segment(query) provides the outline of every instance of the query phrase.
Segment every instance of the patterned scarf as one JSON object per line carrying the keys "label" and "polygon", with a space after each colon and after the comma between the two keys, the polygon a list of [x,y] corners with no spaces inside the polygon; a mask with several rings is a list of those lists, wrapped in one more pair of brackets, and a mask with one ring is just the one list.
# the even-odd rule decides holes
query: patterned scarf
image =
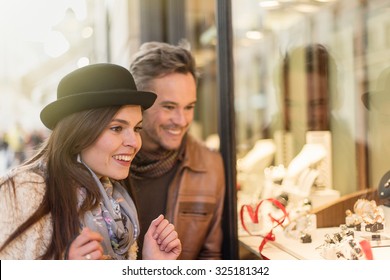
{"label": "patterned scarf", "polygon": [[130,177],[138,180],[146,178],[156,178],[161,176],[165,174],[170,171],[181,158],[182,153],[183,155],[186,139],[185,135],[179,149],[177,150],[170,150],[160,149],[153,152],[149,152],[141,149],[135,157],[132,162],[130,169]]}
{"label": "patterned scarf", "polygon": [[[112,183],[109,178],[103,177],[101,182],[90,168],[84,164],[89,169],[99,188],[102,195],[102,200],[99,207],[91,211],[86,212],[82,222],[82,227],[88,227],[92,230],[100,233],[103,237],[102,245],[104,250],[105,258],[121,260],[129,258],[128,254],[131,246],[135,243],[139,233],[139,226],[136,207],[125,189],[117,182]],[[79,194],[79,205],[85,199],[86,193],[85,189],[81,187]]]}

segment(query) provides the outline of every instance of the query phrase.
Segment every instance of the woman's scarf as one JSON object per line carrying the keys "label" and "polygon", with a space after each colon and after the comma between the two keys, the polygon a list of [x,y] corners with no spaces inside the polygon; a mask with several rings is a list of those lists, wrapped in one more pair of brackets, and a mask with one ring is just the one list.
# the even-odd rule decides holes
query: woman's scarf
{"label": "woman's scarf", "polygon": [[[102,200],[97,208],[86,212],[81,222],[83,227],[87,227],[99,233],[103,236],[102,246],[104,250],[104,257],[114,259],[125,259],[129,258],[128,254],[131,246],[135,243],[139,233],[139,225],[136,208],[133,201],[123,186],[114,180],[113,184],[109,178],[103,177],[101,182],[96,175],[86,164],[82,162],[80,157],[78,157],[79,162],[83,163],[91,173],[102,195]],[[79,203],[81,204],[87,194],[85,188],[81,188],[79,194]]]}

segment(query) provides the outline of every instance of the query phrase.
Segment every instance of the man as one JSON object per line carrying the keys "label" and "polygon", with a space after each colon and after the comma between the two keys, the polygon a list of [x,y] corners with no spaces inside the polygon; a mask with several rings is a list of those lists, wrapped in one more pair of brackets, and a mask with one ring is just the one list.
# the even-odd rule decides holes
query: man
{"label": "man", "polygon": [[142,237],[155,214],[165,213],[167,219],[174,224],[182,244],[183,250],[179,259],[221,259],[222,232],[221,223],[225,190],[225,182],[222,158],[219,152],[212,151],[192,137],[188,132],[194,117],[194,108],[197,100],[196,91],[196,67],[194,59],[189,51],[183,46],[175,46],[164,43],[150,42],[142,45],[139,51],[135,56],[130,68],[139,90],[149,90],[158,94],[155,104],[143,114],[143,127],[141,131],[142,143],[142,148],[132,163],[129,178],[137,196],[141,226],[141,240],[138,244],[142,244]]}

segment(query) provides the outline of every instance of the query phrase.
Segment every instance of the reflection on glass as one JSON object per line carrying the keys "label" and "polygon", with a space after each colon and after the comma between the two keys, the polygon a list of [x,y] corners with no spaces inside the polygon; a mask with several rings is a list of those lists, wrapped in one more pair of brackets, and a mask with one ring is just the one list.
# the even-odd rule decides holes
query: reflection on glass
{"label": "reflection on glass", "polygon": [[368,119],[369,127],[368,132],[369,154],[370,165],[373,178],[373,181],[379,183],[380,178],[388,171],[390,170],[390,160],[388,155],[390,155],[390,107],[390,67],[383,70],[376,79],[373,80],[372,85],[372,89],[362,95],[362,101],[366,109],[368,109]]}
{"label": "reflection on glass", "polygon": [[[277,144],[273,165],[283,164],[287,166],[306,144],[319,135],[329,144],[326,175],[330,178],[328,186],[339,191],[343,195],[369,186],[365,180],[364,168],[367,159],[363,149],[365,142],[365,136],[360,124],[364,117],[359,109],[358,93],[364,89],[365,70],[360,63],[365,57],[363,44],[366,20],[362,16],[367,6],[358,1],[309,2],[311,8],[302,10],[299,1],[279,2],[280,6],[272,8],[255,5],[253,1],[233,1],[233,16],[235,71],[235,95],[237,154],[238,159],[243,158],[259,139],[271,139]],[[384,1],[378,1],[373,7],[378,10],[380,3],[386,6]],[[255,33],[263,35],[255,37]]]}

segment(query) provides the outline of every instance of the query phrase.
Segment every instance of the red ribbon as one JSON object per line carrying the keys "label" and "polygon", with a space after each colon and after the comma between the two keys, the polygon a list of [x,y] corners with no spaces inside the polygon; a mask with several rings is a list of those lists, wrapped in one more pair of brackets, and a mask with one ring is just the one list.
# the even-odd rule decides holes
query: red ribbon
{"label": "red ribbon", "polygon": [[367,240],[361,240],[359,243],[367,260],[373,260],[373,255],[371,246],[369,241]]}
{"label": "red ribbon", "polygon": [[254,210],[251,205],[243,205],[240,210],[240,218],[242,226],[246,232],[247,232],[251,235],[253,235],[246,226],[244,219],[244,210],[247,210],[250,218],[253,223],[258,224],[259,222],[259,210],[261,206],[264,201],[269,201],[273,203],[277,208],[281,209],[284,215],[278,219],[274,218],[269,212],[268,215],[272,223],[276,223],[271,229],[264,237],[259,247],[259,253],[263,259],[268,259],[262,253],[263,248],[268,241],[274,241],[275,237],[273,233],[273,229],[283,224],[286,218],[288,218],[288,214],[284,206],[277,200],[273,198],[269,198],[260,201],[256,206]]}

